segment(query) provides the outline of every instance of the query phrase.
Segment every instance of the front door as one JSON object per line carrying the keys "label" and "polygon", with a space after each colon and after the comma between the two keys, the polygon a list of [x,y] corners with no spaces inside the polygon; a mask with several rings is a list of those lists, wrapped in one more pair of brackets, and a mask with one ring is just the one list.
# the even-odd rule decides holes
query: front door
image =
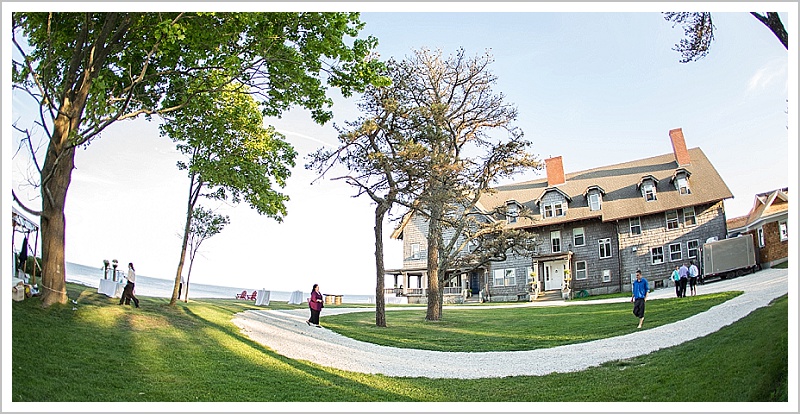
{"label": "front door", "polygon": [[471,274],[470,281],[469,285],[471,289],[471,293],[477,295],[479,292],[481,287],[480,282],[478,271],[472,271]]}
{"label": "front door", "polygon": [[555,290],[559,290],[562,288],[564,280],[564,271],[566,268],[566,261],[559,261],[555,262],[548,262],[544,264],[544,291]]}

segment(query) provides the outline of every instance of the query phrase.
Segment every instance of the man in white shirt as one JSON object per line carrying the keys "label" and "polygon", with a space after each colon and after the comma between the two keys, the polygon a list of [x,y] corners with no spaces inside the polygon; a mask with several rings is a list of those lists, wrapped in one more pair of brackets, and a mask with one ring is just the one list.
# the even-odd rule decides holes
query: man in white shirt
{"label": "man in white shirt", "polygon": [[699,274],[699,271],[697,267],[692,260],[689,269],[689,284],[690,288],[691,296],[696,296],[696,286]]}

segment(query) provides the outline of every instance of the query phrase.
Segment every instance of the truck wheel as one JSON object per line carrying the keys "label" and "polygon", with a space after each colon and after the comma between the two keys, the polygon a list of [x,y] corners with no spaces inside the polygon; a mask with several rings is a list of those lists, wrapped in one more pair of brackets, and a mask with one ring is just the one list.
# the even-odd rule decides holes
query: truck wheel
{"label": "truck wheel", "polygon": [[736,271],[736,276],[739,277],[744,275],[745,273],[746,272],[742,269],[740,269]]}

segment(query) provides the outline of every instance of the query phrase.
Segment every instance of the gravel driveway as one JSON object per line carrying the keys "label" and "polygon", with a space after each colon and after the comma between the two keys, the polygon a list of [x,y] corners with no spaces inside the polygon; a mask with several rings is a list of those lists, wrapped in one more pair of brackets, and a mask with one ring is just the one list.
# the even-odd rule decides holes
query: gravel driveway
{"label": "gravel driveway", "polygon": [[[491,352],[446,352],[388,347],[359,341],[345,337],[327,329],[307,326],[308,310],[250,310],[235,315],[233,322],[250,338],[289,358],[309,361],[320,365],[349,371],[398,377],[461,378],[466,379],[513,376],[539,376],[557,372],[576,372],[610,361],[636,357],[710,334],[740,319],[788,292],[788,269],[769,269],[733,279],[713,282],[697,286],[698,294],[735,290],[743,290],[744,294],[682,321],[625,335],[584,343],[527,351]],[[594,301],[530,303],[503,305],[497,307],[544,306],[575,306],[608,302],[627,302],[627,297]],[[325,308],[321,322],[324,326],[324,316],[357,311],[375,311],[368,308]],[[649,300],[676,296],[673,288],[663,288],[650,293]],[[638,321],[631,315],[631,325]]]}

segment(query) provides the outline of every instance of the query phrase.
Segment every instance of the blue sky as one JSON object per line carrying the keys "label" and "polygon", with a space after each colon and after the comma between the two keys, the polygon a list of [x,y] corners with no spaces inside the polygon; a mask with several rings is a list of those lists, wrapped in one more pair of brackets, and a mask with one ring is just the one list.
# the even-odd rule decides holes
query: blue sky
{"label": "blue sky", "polygon": [[[583,4],[590,12],[571,12],[577,5],[556,5],[561,12],[535,12],[555,9],[529,3],[451,3],[380,6],[373,4],[350,3],[364,11],[361,18],[367,24],[361,35],[378,37],[380,56],[402,58],[416,48],[440,49],[448,55],[462,46],[470,56],[490,50],[495,61],[490,67],[498,79],[495,89],[520,110],[517,125],[533,143],[532,152],[542,158],[562,155],[566,173],[672,152],[668,130],[682,127],[688,147],[701,147],[736,197],[725,202],[728,218],[746,214],[756,193],[796,184],[797,172],[797,52],[787,52],[770,31],[746,12],[724,12],[733,8],[747,11],[747,4],[705,4],[715,10],[716,40],[707,58],[683,65],[672,47],[683,35],[680,27],[673,28],[654,7],[644,4]],[[192,281],[252,289],[309,290],[317,282],[325,293],[374,294],[373,209],[366,199],[352,199],[354,191],[342,183],[324,180],[310,185],[315,176],[302,168],[306,154],[324,145],[336,145],[334,125],[317,126],[304,110],[292,110],[280,119],[268,119],[299,151],[298,165],[285,191],[291,198],[284,224],[259,216],[246,205],[205,204],[231,216],[231,224],[220,234],[206,241],[192,273]],[[140,120],[113,125],[85,151],[80,149],[67,202],[67,261],[100,266],[104,258],[136,263],[140,274],[164,278],[174,277],[180,250],[179,232],[183,226],[188,180],[174,165],[180,157],[169,138],[159,137],[157,125]],[[17,142],[4,139],[4,186],[18,187],[24,163],[8,163]],[[358,118],[354,99],[345,100],[335,93],[334,124]],[[401,243],[387,240],[386,267],[401,267]],[[796,38],[796,7],[793,3],[792,19],[782,13],[792,43]],[[12,114],[4,111],[5,120],[25,109],[15,98]],[[519,179],[540,178],[540,174],[528,173]],[[411,14],[396,11],[426,7]],[[4,122],[4,136],[10,133],[8,122]],[[455,13],[451,10],[476,10],[472,13]],[[384,226],[388,235],[395,222]],[[284,7],[305,7],[300,3]]]}

